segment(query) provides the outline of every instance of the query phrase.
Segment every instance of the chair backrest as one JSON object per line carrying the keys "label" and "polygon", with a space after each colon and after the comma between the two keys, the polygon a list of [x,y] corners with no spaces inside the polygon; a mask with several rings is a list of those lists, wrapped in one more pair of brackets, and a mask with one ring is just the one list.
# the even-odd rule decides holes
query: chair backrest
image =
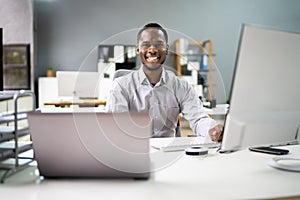
{"label": "chair backrest", "polygon": [[117,78],[128,74],[134,71],[126,69],[120,69],[116,71],[115,71],[114,75],[113,80]]}

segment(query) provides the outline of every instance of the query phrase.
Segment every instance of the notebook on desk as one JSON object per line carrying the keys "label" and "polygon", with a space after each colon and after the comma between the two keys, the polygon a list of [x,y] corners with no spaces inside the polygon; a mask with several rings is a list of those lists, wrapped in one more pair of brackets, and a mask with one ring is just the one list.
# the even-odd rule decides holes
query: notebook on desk
{"label": "notebook on desk", "polygon": [[48,113],[34,112],[28,114],[28,119],[35,157],[37,161],[40,175],[49,178],[96,178],[100,177],[109,178],[148,178],[150,173],[149,140],[151,136],[152,130],[148,114],[144,113],[122,113],[117,114],[101,113]]}

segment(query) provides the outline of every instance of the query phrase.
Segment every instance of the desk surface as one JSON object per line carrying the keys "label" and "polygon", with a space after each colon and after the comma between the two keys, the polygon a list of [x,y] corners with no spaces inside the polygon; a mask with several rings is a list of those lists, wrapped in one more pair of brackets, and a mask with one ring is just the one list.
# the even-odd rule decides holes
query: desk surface
{"label": "desk surface", "polygon": [[44,105],[52,105],[58,107],[63,107],[67,106],[76,105],[84,107],[96,107],[100,105],[106,105],[106,101],[104,100],[88,99],[90,100],[86,100],[66,101],[57,101],[45,102]]}
{"label": "desk surface", "polygon": [[[36,166],[31,166],[7,179],[4,185],[0,185],[0,196],[12,199],[37,199],[41,200],[46,199],[112,199],[181,199],[252,199],[273,198],[297,196],[300,197],[300,173],[284,171],[267,166],[266,161],[274,156],[273,155],[251,152],[247,150],[240,151],[229,154],[219,154],[212,149],[207,157],[198,157],[188,156],[178,152],[164,153],[167,157],[176,155],[178,159],[172,163],[165,166],[158,167],[157,171],[153,172],[150,179],[145,181],[128,179],[122,180],[115,179],[73,180],[44,180],[38,183],[38,179]],[[287,147],[291,152],[289,156],[300,155],[300,145]]]}

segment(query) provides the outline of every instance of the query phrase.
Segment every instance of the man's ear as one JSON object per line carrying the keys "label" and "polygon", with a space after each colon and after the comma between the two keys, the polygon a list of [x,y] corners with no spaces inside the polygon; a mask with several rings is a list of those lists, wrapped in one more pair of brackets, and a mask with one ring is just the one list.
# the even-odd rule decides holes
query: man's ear
{"label": "man's ear", "polygon": [[140,47],[136,46],[136,53],[139,54],[139,48]]}

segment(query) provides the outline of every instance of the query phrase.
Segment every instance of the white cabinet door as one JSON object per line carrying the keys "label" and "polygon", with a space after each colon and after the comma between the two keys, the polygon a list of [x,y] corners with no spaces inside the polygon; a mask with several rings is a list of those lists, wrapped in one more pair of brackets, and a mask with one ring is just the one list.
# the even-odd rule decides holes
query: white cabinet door
{"label": "white cabinet door", "polygon": [[59,99],[58,98],[58,87],[57,78],[55,77],[40,77],[39,80],[39,89],[38,98],[39,96],[38,103],[38,107],[41,108],[45,107],[43,103],[47,102]]}

